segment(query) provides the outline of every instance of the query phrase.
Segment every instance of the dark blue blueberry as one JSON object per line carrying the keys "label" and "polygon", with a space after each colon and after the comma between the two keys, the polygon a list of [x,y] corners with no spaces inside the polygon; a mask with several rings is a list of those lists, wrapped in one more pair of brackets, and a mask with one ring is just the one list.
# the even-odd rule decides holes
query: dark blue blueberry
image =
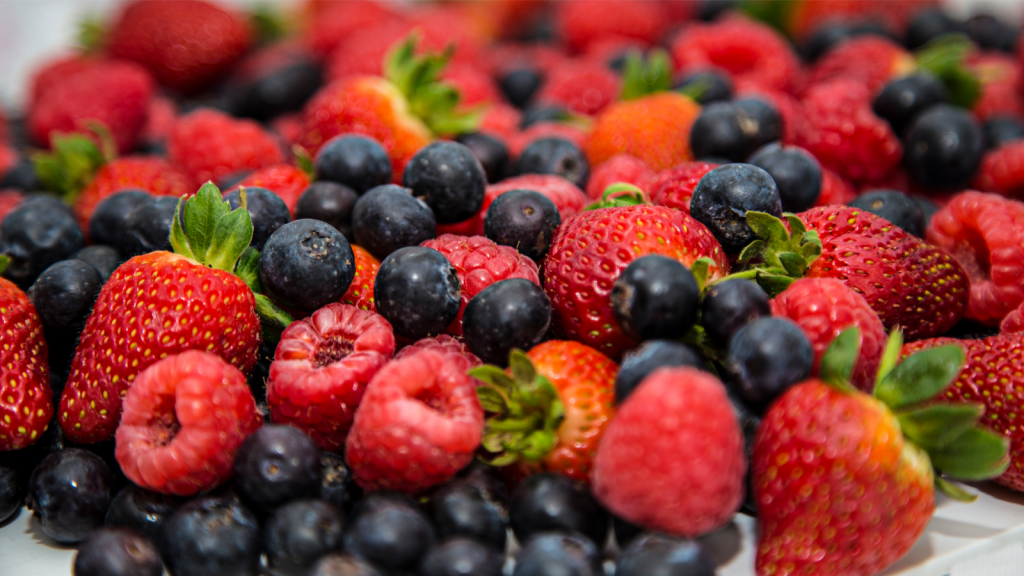
{"label": "dark blue blueberry", "polygon": [[484,235],[498,244],[513,247],[536,262],[540,262],[546,255],[550,248],[553,237],[561,223],[561,216],[555,204],[545,196],[533,190],[518,189],[506,192],[498,196],[489,206],[484,219]]}
{"label": "dark blue blueberry", "polygon": [[236,498],[212,496],[197,499],[184,504],[166,522],[162,530],[159,548],[171,576],[256,576],[259,572],[261,549],[261,531],[256,517]]}
{"label": "dark blue blueberry", "polygon": [[742,328],[733,335],[728,347],[727,366],[738,394],[747,405],[757,412],[762,412],[776,398],[791,386],[807,378],[813,366],[814,352],[809,340],[800,327],[789,319],[783,318],[766,317],[755,320]]}
{"label": "dark blue blueberry", "polygon": [[782,217],[782,206],[779,191],[772,177],[765,170],[749,164],[727,164],[712,170],[701,179],[695,188],[690,204],[691,215],[709,229],[727,253],[738,253],[757,237],[747,222],[746,211],[764,212],[777,217]]}
{"label": "dark blue blueberry", "polygon": [[346,292],[355,275],[354,255],[350,244],[340,232],[326,223],[310,219],[302,219],[282,225],[269,237],[260,255],[259,270],[262,285],[273,299],[286,306],[305,311],[313,311],[334,302],[338,302]]}
{"label": "dark blue blueberry", "polygon": [[985,136],[986,146],[989,149],[995,149],[1009,142],[1024,139],[1024,123],[1012,116],[1001,116],[992,119],[986,122],[983,127],[983,131]]}
{"label": "dark blue blueberry", "polygon": [[893,39],[891,32],[873,22],[843,21],[833,21],[817,27],[802,46],[801,53],[806,61],[813,62],[836,46],[854,37],[871,34]]}
{"label": "dark blue blueberry", "polygon": [[592,541],[582,535],[554,532],[539,534],[526,543],[517,558],[512,576],[604,576],[599,550]]}
{"label": "dark blue blueberry", "polygon": [[[240,73],[228,83],[227,97],[233,115],[254,118],[258,120],[265,121],[286,113],[299,110],[320,86],[323,79],[320,65],[312,58],[301,53],[281,51],[276,47],[270,47],[269,50],[277,50],[279,55],[269,66],[259,66],[254,74],[247,74],[253,67],[244,67]],[[262,55],[257,53],[256,58]]]}
{"label": "dark blue blueberry", "polygon": [[127,528],[103,528],[92,534],[81,546],[74,560],[73,576],[162,576],[163,566],[158,550],[152,541],[144,535]]}
{"label": "dark blue blueberry", "polygon": [[920,196],[912,196],[913,200],[919,205],[922,210],[925,224],[925,230],[929,226],[932,218],[941,208],[938,204],[928,197]]}
{"label": "dark blue blueberry", "polygon": [[295,209],[295,219],[314,219],[327,223],[342,233],[351,242],[355,241],[352,231],[352,213],[359,196],[353,189],[346,185],[328,181],[313,182],[300,196]]}
{"label": "dark blue blueberry", "polygon": [[738,5],[737,0],[701,0],[698,12],[698,16],[701,21],[712,22]]}
{"label": "dark blue blueberry", "polygon": [[428,506],[428,510],[441,539],[460,537],[472,538],[500,552],[504,553],[507,536],[507,516],[503,504],[492,502],[483,490],[469,482],[456,480],[441,487],[432,494]]}
{"label": "dark blue blueberry", "polygon": [[327,554],[342,549],[344,524],[342,513],[332,505],[322,500],[310,500],[295,500],[278,508],[268,520],[264,529],[264,544],[266,549],[268,566],[275,574],[283,576],[304,576],[316,561]]}
{"label": "dark blue blueberry", "polygon": [[524,149],[517,162],[517,170],[519,174],[551,174],[560,176],[581,188],[585,188],[590,172],[589,163],[579,146],[565,139],[556,137],[548,137],[535,140]]}
{"label": "dark blue blueberry", "polygon": [[876,115],[889,122],[896,134],[903,135],[907,127],[917,114],[934,105],[949,101],[948,93],[944,85],[932,74],[925,72],[920,72],[910,75],[901,77],[886,84],[874,100],[873,109]]}
{"label": "dark blue blueberry", "polygon": [[30,158],[22,156],[15,164],[0,176],[0,189],[16,189],[26,192],[30,192],[43,189],[43,185],[37,177],[34,165]]}
{"label": "dark blue blueberry", "polygon": [[42,271],[57,262],[68,258],[84,246],[84,237],[75,217],[67,206],[55,197],[47,196],[33,196],[22,201],[4,217],[0,229],[0,252],[11,259],[3,276],[23,289],[27,289]]}
{"label": "dark blue blueberry", "polygon": [[76,448],[70,448],[48,455],[33,472],[29,482],[28,499],[29,506],[40,520],[44,534],[60,543],[71,544],[84,540],[93,530],[102,525],[105,512],[114,494],[114,477],[109,468],[100,457],[87,450]]}
{"label": "dark blue blueberry", "polygon": [[484,198],[487,181],[482,165],[467,146],[451,141],[438,141],[421,148],[411,159],[404,170],[402,182],[405,187],[411,189],[414,196],[424,201],[432,210],[438,223],[443,224],[461,222],[475,215],[481,208]]}
{"label": "dark blue blueberry", "polygon": [[113,194],[102,200],[97,206],[90,217],[88,226],[90,238],[93,243],[106,245],[117,248],[127,245],[124,237],[127,227],[128,216],[133,210],[143,203],[153,199],[149,193],[139,189],[124,189]]}
{"label": "dark blue blueberry", "polygon": [[244,169],[239,171],[231,173],[215,179],[215,183],[220,190],[230,190],[237,187],[242,181],[253,173],[253,170]]}
{"label": "dark blue blueberry", "polygon": [[751,125],[750,129],[755,135],[756,147],[780,140],[782,136],[782,118],[775,106],[765,99],[754,97],[747,97],[740,99],[734,100],[734,104],[740,112],[742,121]]}
{"label": "dark blue blueberry", "polygon": [[716,572],[716,562],[698,542],[654,534],[642,536],[634,541],[622,552],[617,561],[616,576],[714,576]]}
{"label": "dark blue blueberry", "polygon": [[123,261],[120,254],[114,247],[96,244],[82,249],[72,255],[71,259],[76,259],[86,262],[94,267],[98,272],[104,284],[110,276]]}
{"label": "dark blue blueberry", "polygon": [[416,246],[426,240],[434,238],[437,233],[437,222],[431,209],[425,202],[412,196],[409,190],[395,185],[384,185],[369,191],[359,198],[352,211],[352,230],[357,244],[367,250],[377,258],[382,260],[395,251],[403,247]]}
{"label": "dark blue blueberry", "polygon": [[159,542],[162,526],[181,505],[183,501],[177,497],[149,491],[135,485],[130,484],[118,492],[111,502],[105,514],[104,525],[108,527],[122,527],[129,528],[143,534],[155,542]]}
{"label": "dark blue blueberry", "polygon": [[411,246],[394,251],[382,262],[375,280],[374,295],[377,312],[390,322],[396,335],[413,340],[439,334],[447,328],[456,317],[460,308],[460,283],[454,267],[439,251],[427,247]]}
{"label": "dark blue blueberry", "polygon": [[321,469],[320,452],[313,440],[296,428],[284,425],[265,425],[245,440],[237,452],[234,463],[235,484],[240,494],[260,512],[268,512],[290,500],[315,496],[319,493]]}
{"label": "dark blue blueberry", "polygon": [[351,512],[353,505],[363,496],[363,491],[355,482],[351,471],[341,456],[332,452],[322,451],[320,457],[322,470],[320,479],[319,498],[332,504],[345,514]]}
{"label": "dark blue blueberry", "polygon": [[632,523],[617,516],[612,515],[613,532],[619,549],[624,550],[638,536],[644,533],[643,527]]}
{"label": "dark blue blueberry", "polygon": [[792,146],[784,146],[774,143],[760,148],[748,159],[748,163],[763,169],[772,177],[778,189],[783,210],[789,212],[802,212],[815,205],[820,195],[822,182],[822,170],[817,160],[803,148]]}
{"label": "dark blue blueberry", "polygon": [[498,552],[471,539],[457,538],[443,543],[429,552],[420,563],[418,572],[419,576],[502,576],[503,572],[504,559],[503,554]]}
{"label": "dark blue blueberry", "polygon": [[658,368],[688,366],[703,370],[704,365],[699,355],[688,346],[671,340],[649,340],[636,349],[626,354],[622,361],[619,371],[616,376],[615,383],[616,404],[621,405],[632,392],[638,387],[645,377]]}
{"label": "dark blue blueberry", "polygon": [[520,129],[524,130],[534,124],[545,122],[563,122],[572,118],[571,112],[566,108],[560,105],[550,104],[539,104],[529,108],[524,111],[520,121]]}
{"label": "dark blue blueberry", "polygon": [[614,282],[610,298],[613,311],[620,326],[626,335],[638,341],[657,339],[681,338],[692,326],[696,317],[701,291],[692,273],[676,260],[660,255],[649,255],[633,260]]}
{"label": "dark blue blueberry", "polygon": [[507,519],[508,488],[504,478],[497,468],[485,464],[478,460],[474,460],[470,465],[460,471],[457,476],[457,481],[469,484],[479,489],[489,503],[499,509],[502,517]]}
{"label": "dark blue blueberry", "polygon": [[728,100],[732,98],[734,87],[730,78],[719,72],[712,70],[700,70],[684,75],[677,84],[675,89],[692,97],[698,103],[702,105],[712,102]]}
{"label": "dark blue blueberry", "polygon": [[499,86],[506,99],[514,106],[521,109],[526,106],[543,83],[543,78],[538,71],[526,68],[519,68],[509,72],[499,79]]}
{"label": "dark blue blueberry", "polygon": [[905,44],[909,49],[916,50],[936,38],[945,34],[959,32],[959,24],[953,20],[940,8],[923,11],[910,20],[905,31]]}
{"label": "dark blue blueberry", "polygon": [[356,506],[354,521],[345,536],[345,551],[391,573],[401,573],[414,571],[418,564],[434,545],[436,537],[429,520],[415,503],[402,495],[375,493]]}
{"label": "dark blue blueberry", "polygon": [[4,522],[18,511],[22,505],[23,499],[21,488],[18,478],[17,468],[14,462],[0,462],[0,525]]}
{"label": "dark blue blueberry", "polygon": [[514,492],[509,502],[509,521],[514,534],[520,543],[527,542],[534,536],[541,533],[551,531],[578,532],[594,542],[605,543],[608,527],[608,515],[594,498],[590,491],[563,475],[554,473],[544,473],[531,476],[521,483]]}
{"label": "dark blue blueberry", "polygon": [[59,262],[44,270],[29,289],[28,295],[36,310],[44,327],[68,330],[74,332],[80,331],[94,304],[104,281],[96,268],[84,261],[71,259]]}
{"label": "dark blue blueberry", "polygon": [[690,135],[691,147],[695,156],[699,159],[705,160],[712,157],[725,159],[735,163],[745,160],[761,143],[759,125],[733,102],[715,102],[703,107],[699,116],[692,126]]}
{"label": "dark blue blueberry", "polygon": [[978,170],[984,149],[984,139],[981,127],[976,118],[968,110],[944,104],[940,104],[931,107],[919,114],[909,126],[904,145],[905,152],[904,161],[910,175],[915,181],[924,186],[935,189],[958,190],[968,186]]}
{"label": "dark blue blueberry", "polygon": [[757,283],[743,279],[732,279],[714,284],[708,288],[702,303],[701,322],[709,339],[718,347],[725,348],[734,334],[742,327],[760,317],[771,316],[770,297]]}
{"label": "dark blue blueberry", "polygon": [[125,233],[123,237],[124,244],[117,247],[120,253],[128,257],[157,251],[173,251],[170,241],[170,232],[175,213],[178,207],[179,199],[169,196],[159,196],[143,201],[130,212],[125,223]]}
{"label": "dark blue blueberry", "polygon": [[465,309],[463,319],[463,333],[470,350],[485,362],[502,366],[507,366],[509,354],[513,349],[528,350],[542,341],[550,326],[551,312],[551,303],[543,289],[535,283],[520,277],[496,282],[480,292],[469,301]]}
{"label": "dark blue blueberry", "polygon": [[[748,461],[751,461],[758,431],[762,420],[759,415],[745,404],[734,386],[727,386],[726,391],[735,411],[744,439],[744,453]],[[755,493],[753,487],[753,476],[752,469],[748,467],[744,479],[746,490],[740,511],[755,517],[757,516],[757,506]]]}
{"label": "dark blue blueberry", "polygon": [[331,139],[321,147],[315,158],[316,180],[325,180],[344,184],[361,194],[373,188],[390,183],[392,179],[392,162],[387,152],[377,140],[361,135],[342,135]]}
{"label": "dark blue blueberry", "polygon": [[883,218],[912,235],[923,237],[926,225],[925,216],[921,207],[915,199],[901,192],[893,190],[873,190],[865,193],[848,203],[849,206],[860,208]]}
{"label": "dark blue blueberry", "polygon": [[962,27],[964,31],[973,42],[980,48],[984,50],[995,50],[1010,54],[1016,55],[1019,35],[1019,29],[1012,26],[1006,22],[989,14],[976,14],[965,21]]}
{"label": "dark blue blueberry", "polygon": [[[249,212],[253,228],[253,235],[249,245],[258,250],[263,250],[264,244],[274,231],[291,221],[291,216],[288,208],[283,199],[272,191],[259,187],[245,187],[247,212]],[[224,200],[230,204],[232,210],[239,208],[241,191],[239,188],[224,195]]]}
{"label": "dark blue blueberry", "polygon": [[509,152],[507,146],[501,141],[494,137],[484,133],[476,132],[459,135],[455,140],[468,147],[472,153],[482,165],[486,176],[487,182],[492,183],[502,180],[507,176],[509,169]]}
{"label": "dark blue blueberry", "polygon": [[308,576],[383,576],[377,569],[361,560],[345,554],[336,553],[325,556],[315,563],[308,573]]}

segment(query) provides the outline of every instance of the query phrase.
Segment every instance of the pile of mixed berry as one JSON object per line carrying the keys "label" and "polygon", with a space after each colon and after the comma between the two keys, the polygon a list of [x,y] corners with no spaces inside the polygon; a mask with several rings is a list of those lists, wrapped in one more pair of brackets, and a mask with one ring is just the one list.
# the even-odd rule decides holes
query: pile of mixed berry
{"label": "pile of mixed berry", "polygon": [[78,546],[74,576],[303,576],[707,576],[726,560],[705,543],[741,512],[757,519],[756,575],[876,575],[905,555],[924,532],[940,498],[975,499],[958,481],[988,480],[1024,492],[1024,201],[1024,61],[1018,54],[1019,29],[988,15],[954,20],[933,1],[510,0],[428,3],[311,0],[244,13],[199,0],[134,0],[83,27],[80,48],[37,66],[28,84],[24,108],[0,124],[0,515],[10,525],[24,504],[53,542]]}

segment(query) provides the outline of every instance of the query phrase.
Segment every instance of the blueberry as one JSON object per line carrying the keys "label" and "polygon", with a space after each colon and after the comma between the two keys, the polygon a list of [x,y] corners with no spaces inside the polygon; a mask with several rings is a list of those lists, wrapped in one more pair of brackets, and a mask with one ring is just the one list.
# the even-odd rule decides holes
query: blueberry
{"label": "blueberry", "polygon": [[429,521],[415,503],[408,499],[389,494],[378,496],[371,500],[357,505],[353,524],[345,535],[345,548],[347,552],[388,572],[397,573],[414,570],[422,559],[434,545],[435,539],[434,531]]}
{"label": "blueberry", "polygon": [[927,187],[937,189],[958,190],[968,186],[978,169],[984,149],[984,139],[980,125],[968,110],[944,104],[940,104],[931,107],[919,114],[910,125],[906,136],[904,161],[910,175],[917,182]]}
{"label": "blueberry", "polygon": [[708,22],[714,21],[734,8],[738,4],[737,0],[702,0],[698,9],[698,16],[701,21]]}
{"label": "blueberry", "polygon": [[340,550],[343,542],[343,520],[342,513],[332,505],[322,500],[295,500],[277,509],[269,519],[264,530],[264,542],[266,549],[268,566],[276,574],[284,576],[304,576],[316,561],[327,554]]}
{"label": "blueberry", "polygon": [[0,189],[16,189],[26,192],[31,192],[43,189],[43,185],[37,177],[34,164],[30,158],[21,156],[16,163],[0,176]]}
{"label": "blueberry", "polygon": [[608,528],[608,516],[588,490],[561,474],[544,473],[530,476],[517,487],[511,498],[509,506],[509,518],[511,527],[519,542],[527,542],[533,536],[543,532],[552,531],[578,532],[594,542],[604,543]]}
{"label": "blueberry", "polygon": [[334,302],[338,302],[346,292],[355,275],[354,255],[351,246],[340,232],[326,223],[310,219],[302,219],[282,225],[267,240],[259,259],[259,271],[261,281],[269,296],[285,306],[305,311],[313,311]]}
{"label": "blueberry", "polygon": [[852,38],[863,35],[872,34],[888,38],[892,37],[891,33],[875,23],[868,22],[831,21],[816,28],[802,47],[801,53],[806,61],[813,62],[836,46]]}
{"label": "blueberry", "polygon": [[925,230],[930,224],[932,218],[941,208],[938,204],[928,197],[920,196],[913,196],[912,198],[922,210],[925,224],[924,226]]}
{"label": "blueberry", "polygon": [[748,97],[735,100],[734,103],[741,113],[741,120],[745,123],[751,123],[756,147],[780,140],[782,136],[782,117],[774,105],[763,99],[756,97]]}
{"label": "blueberry", "polygon": [[312,219],[319,220],[328,224],[342,233],[351,242],[355,240],[352,231],[352,213],[359,196],[353,189],[346,185],[328,181],[313,182],[300,196],[295,209],[295,219]]}
{"label": "blueberry", "polygon": [[129,528],[143,534],[155,542],[159,541],[160,536],[163,525],[183,502],[180,498],[172,496],[149,491],[132,484],[120,490],[111,502],[105,514],[104,525],[108,527],[122,527]]}
{"label": "blueberry", "polygon": [[737,253],[757,237],[747,222],[746,211],[764,212],[782,218],[782,207],[779,191],[772,177],[765,170],[749,164],[727,164],[711,170],[697,183],[690,204],[691,215],[709,229],[728,254]]}
{"label": "blueberry", "polygon": [[[726,391],[735,411],[744,439],[744,453],[748,461],[751,461],[758,431],[761,423],[760,415],[748,407],[733,386],[727,386]],[[757,513],[756,497],[753,488],[753,472],[749,466],[745,475],[745,484],[747,488],[740,511],[756,517]]]}
{"label": "blueberry", "polygon": [[674,341],[666,340],[649,340],[636,349],[626,354],[622,361],[619,371],[616,376],[615,383],[616,404],[621,405],[626,399],[640,384],[647,375],[659,368],[666,367],[687,366],[701,369],[705,369],[700,356],[688,346]]}
{"label": "blueberry", "polygon": [[424,241],[435,237],[437,233],[437,223],[430,207],[420,199],[413,197],[407,189],[394,185],[385,185],[366,192],[356,203],[352,211],[352,231],[357,244],[367,250],[377,258],[382,260],[395,251],[403,247],[416,246]]}
{"label": "blueberry", "polygon": [[82,249],[73,254],[71,258],[86,262],[94,267],[98,272],[104,284],[110,276],[123,261],[120,255],[116,249],[110,246],[100,245],[93,245]]}
{"label": "blueberry", "polygon": [[323,80],[321,68],[313,58],[297,53],[284,53],[272,65],[260,67],[255,74],[249,75],[239,74],[228,85],[228,102],[233,115],[254,118],[258,120],[265,121],[286,113],[299,110],[320,86]]}
{"label": "blueberry", "polygon": [[865,193],[848,203],[849,206],[860,208],[871,213],[884,218],[910,234],[923,238],[926,225],[924,212],[916,200],[901,192],[893,190],[873,190]]}
{"label": "blueberry", "polygon": [[20,508],[22,504],[22,492],[19,483],[17,469],[13,462],[2,462],[0,465],[0,525],[14,515]]}
{"label": "blueberry", "polygon": [[742,327],[760,317],[771,316],[770,298],[758,284],[744,279],[731,279],[711,285],[708,289],[702,302],[701,319],[706,334],[717,347],[725,348],[734,334]]}
{"label": "blueberry", "polygon": [[658,534],[642,535],[631,543],[618,558],[616,576],[714,576],[716,572],[716,563],[707,551],[697,542]]}
{"label": "blueberry", "polygon": [[934,105],[947,102],[949,98],[946,88],[936,77],[926,72],[920,72],[901,77],[889,82],[875,98],[873,108],[876,115],[889,122],[896,134],[903,135],[907,127],[917,114]]}
{"label": "blueberry", "polygon": [[559,123],[572,119],[572,115],[568,109],[560,105],[545,104],[534,105],[524,111],[520,121],[520,129],[524,130],[535,124],[549,122]]}
{"label": "blueberry", "polygon": [[556,137],[547,137],[535,140],[524,149],[517,162],[517,170],[519,174],[551,174],[560,176],[581,188],[585,188],[590,172],[588,161],[580,148],[575,144],[565,139]]}
{"label": "blueberry", "polygon": [[612,515],[613,532],[619,549],[623,550],[640,535],[644,533],[643,527],[637,525],[616,516]]}
{"label": "blueberry", "polygon": [[229,497],[204,497],[186,503],[167,520],[162,530],[159,547],[171,576],[255,576],[259,569],[261,550],[261,537],[260,528],[255,516],[236,499]]}
{"label": "blueberry", "polygon": [[756,121],[733,102],[714,102],[703,107],[700,114],[692,126],[690,134],[691,147],[695,157],[704,160],[713,157],[726,159],[732,162],[744,161],[761,143],[759,135],[760,131]]}
{"label": "blueberry", "polygon": [[463,319],[463,333],[470,350],[485,362],[502,366],[507,365],[509,354],[513,349],[528,350],[542,341],[550,325],[551,315],[551,303],[544,290],[533,282],[519,277],[496,282],[480,292],[469,301],[465,309]]}
{"label": "blueberry", "polygon": [[939,8],[923,11],[910,20],[905,31],[905,44],[909,49],[916,50],[936,38],[945,34],[959,32],[959,25]]}
{"label": "blueberry", "polygon": [[431,248],[412,246],[397,250],[384,259],[378,271],[374,287],[374,298],[378,313],[390,322],[396,335],[413,340],[441,333],[455,320],[460,308],[460,283],[454,267],[441,253]]}
{"label": "blueberry", "polygon": [[776,398],[791,386],[805,379],[810,375],[814,358],[813,348],[801,328],[789,319],[783,318],[766,317],[755,320],[737,331],[729,342],[727,364],[740,396],[745,403],[756,411],[761,412]]}
{"label": "blueberry", "polygon": [[498,509],[502,517],[507,519],[508,487],[502,474],[497,468],[485,464],[479,460],[475,460],[460,471],[456,477],[457,481],[476,487],[492,506]]}
{"label": "blueberry", "polygon": [[[291,216],[288,208],[283,199],[273,192],[267,189],[259,187],[245,187],[246,199],[246,205],[253,227],[253,235],[249,245],[258,250],[263,250],[264,244],[274,231],[291,221]],[[241,189],[236,189],[224,195],[224,200],[230,204],[232,210],[240,208],[240,201]]]}
{"label": "blueberry", "polygon": [[345,462],[343,457],[328,451],[322,451],[320,457],[322,469],[320,479],[319,498],[330,503],[344,513],[349,513],[356,502],[362,497],[363,491],[354,481],[351,471]]}
{"label": "blueberry", "polygon": [[148,192],[137,189],[123,189],[105,198],[98,204],[90,217],[88,225],[90,238],[93,243],[106,245],[117,248],[125,246],[126,242],[124,236],[126,232],[128,217],[133,210],[143,203],[149,201],[153,198]]}
{"label": "blueberry", "polygon": [[100,457],[87,450],[76,448],[70,448],[48,455],[33,472],[29,482],[28,500],[29,506],[40,519],[43,532],[58,543],[71,544],[82,541],[96,528],[102,525],[105,512],[113,496],[114,477],[109,468]]}
{"label": "blueberry", "polygon": [[69,330],[76,333],[80,331],[89,315],[103,284],[103,280],[96,268],[85,262],[73,259],[59,262],[44,270],[29,289],[28,295],[36,310],[44,327]]}
{"label": "blueberry", "polygon": [[550,248],[553,237],[561,223],[561,216],[555,204],[545,196],[533,190],[517,189],[500,194],[489,206],[484,219],[484,235],[498,244],[513,247],[536,262],[540,262],[546,255]]}
{"label": "blueberry", "polygon": [[503,555],[473,540],[458,538],[446,542],[430,551],[420,564],[418,572],[419,576],[502,576],[504,561]]}
{"label": "blueberry", "polygon": [[526,68],[519,68],[509,72],[499,79],[499,85],[504,96],[513,106],[521,109],[526,106],[543,83],[543,78],[538,71]]}
{"label": "blueberry", "polygon": [[27,289],[41,272],[56,262],[67,259],[74,253],[84,247],[84,237],[72,212],[58,198],[47,196],[34,196],[22,201],[4,217],[0,229],[0,252],[11,259],[3,276],[23,289]]}
{"label": "blueberry", "polygon": [[610,297],[612,308],[619,324],[626,335],[638,341],[665,338],[681,338],[692,326],[696,317],[701,291],[692,273],[686,267],[675,260],[661,255],[649,255],[633,260],[614,282]]}
{"label": "blueberry", "polygon": [[310,570],[307,576],[383,576],[374,567],[361,560],[348,555],[335,553],[322,557]]}
{"label": "blueberry", "polygon": [[405,168],[402,181],[405,187],[411,189],[414,196],[424,201],[432,210],[438,223],[444,224],[461,222],[475,215],[481,208],[484,198],[487,181],[482,165],[467,146],[455,142],[439,141],[428,145],[416,152]]}
{"label": "blueberry", "polygon": [[725,101],[731,99],[734,91],[733,83],[729,77],[715,70],[700,70],[684,75],[675,87],[676,90],[692,96],[695,101],[702,105],[718,101]]}
{"label": "blueberry", "polygon": [[472,153],[482,165],[488,182],[493,183],[504,179],[509,171],[509,152],[507,146],[501,141],[494,137],[484,133],[476,132],[463,134],[457,136],[456,141],[468,147]]}
{"label": "blueberry", "polygon": [[215,183],[220,190],[230,190],[239,186],[241,182],[253,173],[253,170],[244,169],[215,179]]}
{"label": "blueberry", "polygon": [[428,508],[431,517],[442,539],[461,537],[471,538],[500,552],[504,553],[507,536],[507,518],[502,505],[492,502],[483,490],[466,481],[453,481],[443,486],[431,495]]}
{"label": "blueberry", "polygon": [[774,143],[760,148],[748,159],[748,163],[763,169],[772,177],[778,189],[783,210],[789,212],[802,212],[815,205],[820,195],[822,182],[822,170],[817,160],[803,148],[792,146],[784,146]]}
{"label": "blueberry", "polygon": [[173,251],[170,241],[170,232],[179,199],[168,196],[161,196],[151,198],[140,203],[129,214],[125,223],[125,232],[122,238],[124,244],[115,248],[128,257],[158,251]]}
{"label": "blueberry", "polygon": [[133,530],[125,528],[104,528],[93,533],[81,546],[74,560],[73,576],[162,576],[163,567],[158,550],[149,538]]}
{"label": "blueberry", "polygon": [[1004,144],[1012,141],[1024,139],[1024,123],[1012,116],[1001,116],[992,119],[984,124],[983,129],[987,148],[992,149],[998,148]]}
{"label": "blueberry", "polygon": [[361,194],[373,188],[390,183],[392,179],[392,165],[390,157],[378,141],[362,135],[342,135],[333,138],[323,145],[317,154],[315,160],[316,180],[321,181],[326,180],[346,185]]}
{"label": "blueberry", "polygon": [[316,496],[319,490],[321,469],[320,452],[315,443],[307,435],[295,428],[284,425],[266,425],[247,438],[239,448],[234,461],[235,484],[243,497],[255,506],[258,511],[267,512],[290,500]]}
{"label": "blueberry", "polygon": [[964,22],[963,29],[970,39],[980,48],[984,50],[996,50],[1006,53],[1016,55],[1018,43],[1018,30],[1007,23],[989,14],[976,14]]}
{"label": "blueberry", "polygon": [[599,551],[593,542],[581,535],[558,533],[540,534],[528,541],[518,556],[512,576],[604,576]]}

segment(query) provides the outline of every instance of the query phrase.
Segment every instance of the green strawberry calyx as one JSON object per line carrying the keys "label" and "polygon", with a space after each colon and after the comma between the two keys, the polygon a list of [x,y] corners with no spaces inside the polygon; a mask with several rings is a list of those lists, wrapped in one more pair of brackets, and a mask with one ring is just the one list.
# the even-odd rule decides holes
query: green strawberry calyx
{"label": "green strawberry calyx", "polygon": [[[954,382],[962,369],[965,359],[964,351],[957,345],[940,346],[920,351],[900,360],[903,341],[901,333],[894,329],[887,343],[879,368],[872,396],[888,407],[896,417],[906,442],[913,444],[915,459],[926,458],[934,470],[936,488],[951,497],[963,501],[972,501],[977,498],[942,476],[969,481],[990,479],[1003,473],[1009,465],[1009,440],[979,424],[985,407],[976,403],[948,403],[941,401],[941,392]],[[858,328],[847,328],[833,341],[822,358],[821,379],[836,389],[849,393],[857,393],[849,382],[859,354],[860,333]]]}
{"label": "green strawberry calyx", "polygon": [[9,264],[10,260],[8,256],[4,254],[0,254],[0,275],[2,275],[6,269]]}
{"label": "green strawberry calyx", "polygon": [[582,211],[596,210],[596,209],[616,207],[625,207],[644,204],[649,204],[646,195],[643,190],[632,184],[621,182],[617,182],[608,186],[602,194],[601,199],[590,204],[584,207]]}
{"label": "green strawberry calyx", "polygon": [[[637,99],[647,95],[670,90],[672,85],[672,67],[670,58],[665,50],[657,49],[652,51],[645,57],[639,50],[628,53],[623,74],[623,86],[621,96],[621,100],[628,100]],[[695,95],[688,94],[692,99]]]}
{"label": "green strawberry calyx", "polygon": [[117,150],[108,128],[98,121],[86,121],[89,133],[68,133],[54,134],[51,140],[51,151],[34,153],[31,157],[36,175],[44,189],[61,195],[65,202],[69,204],[73,202],[81,190],[85,188],[102,166],[117,157]]}
{"label": "green strawberry calyx", "polygon": [[917,67],[934,75],[945,86],[952,104],[970,109],[982,94],[982,83],[976,74],[969,70],[965,64],[965,58],[971,52],[977,49],[973,42],[965,35],[960,33],[953,33],[942,35],[932,40],[915,53]]}
{"label": "green strawberry calyx", "polygon": [[738,262],[744,269],[720,280],[743,278],[756,281],[772,297],[782,292],[797,279],[803,277],[811,263],[821,255],[822,244],[816,230],[809,230],[799,217],[791,213],[782,214],[789,225],[789,230],[779,218],[763,212],[747,211],[746,216],[748,224],[758,237],[744,248],[738,256]]}
{"label": "green strawberry calyx", "polygon": [[487,463],[496,466],[506,466],[524,459],[533,462],[541,460],[558,444],[557,431],[565,416],[565,409],[558,392],[547,378],[537,373],[534,365],[522,350],[513,350],[510,354],[509,366],[512,375],[494,365],[484,365],[472,369],[467,373],[485,384],[477,387],[477,395],[485,411],[492,414],[487,420],[481,446],[489,453],[495,455]]}

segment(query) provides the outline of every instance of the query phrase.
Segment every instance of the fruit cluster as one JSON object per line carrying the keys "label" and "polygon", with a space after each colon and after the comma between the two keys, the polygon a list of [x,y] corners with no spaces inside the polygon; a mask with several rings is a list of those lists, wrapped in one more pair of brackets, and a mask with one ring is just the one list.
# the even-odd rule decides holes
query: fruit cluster
{"label": "fruit cluster", "polygon": [[600,576],[612,557],[617,575],[713,575],[720,560],[699,541],[743,513],[758,518],[756,574],[871,576],[902,558],[926,529],[939,491],[962,501],[975,497],[955,481],[990,480],[1024,492],[1024,160],[1024,57],[1017,55],[1019,29],[986,15],[956,22],[930,0],[705,0],[503,0],[399,6],[382,0],[312,1],[244,14],[200,0],[130,0],[109,19],[85,26],[81,48],[35,69],[22,115],[0,125],[0,523],[28,505],[48,538],[79,547],[72,573],[82,576],[253,576],[265,569],[282,576]]}

